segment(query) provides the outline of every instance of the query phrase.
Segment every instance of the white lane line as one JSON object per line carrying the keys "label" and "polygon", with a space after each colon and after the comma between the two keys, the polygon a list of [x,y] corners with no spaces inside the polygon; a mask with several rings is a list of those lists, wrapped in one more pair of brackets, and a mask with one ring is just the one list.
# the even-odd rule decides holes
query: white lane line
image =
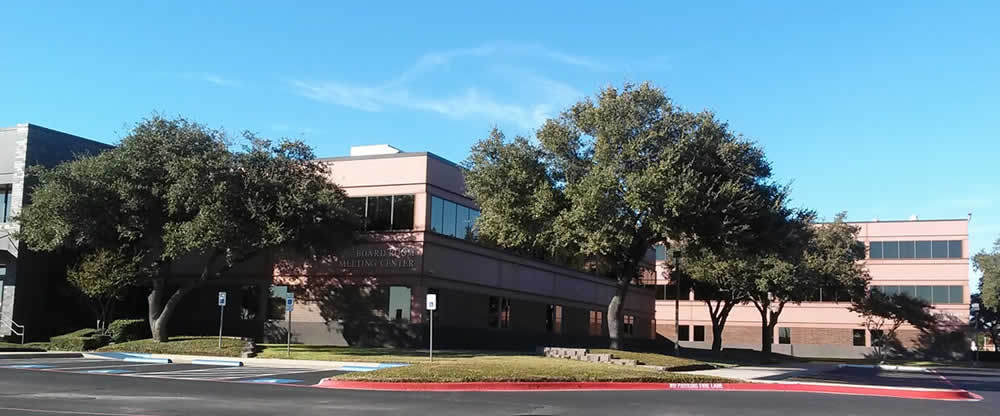
{"label": "white lane line", "polygon": [[292,369],[274,368],[263,368],[257,367],[252,371],[227,371],[203,372],[209,369],[189,370],[184,370],[169,372],[161,372],[139,373],[129,374],[129,376],[140,377],[170,379],[199,380],[228,380],[246,378],[256,378],[288,374],[296,374],[314,372],[323,370],[296,368]]}
{"label": "white lane line", "polygon": [[110,365],[105,365],[82,367],[54,367],[48,369],[57,370],[71,370],[88,369],[111,368],[130,367],[147,366],[151,366],[164,365],[162,364],[151,364],[132,364]]}

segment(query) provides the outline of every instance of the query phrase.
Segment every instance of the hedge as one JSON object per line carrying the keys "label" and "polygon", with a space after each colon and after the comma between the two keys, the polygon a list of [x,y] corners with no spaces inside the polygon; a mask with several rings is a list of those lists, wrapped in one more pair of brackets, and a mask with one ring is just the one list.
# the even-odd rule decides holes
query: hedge
{"label": "hedge", "polygon": [[145,339],[151,337],[151,332],[148,323],[143,319],[120,319],[112,322],[108,327],[106,332],[109,337],[111,342],[120,343]]}
{"label": "hedge", "polygon": [[81,329],[70,333],[50,338],[49,350],[74,351],[83,351],[96,349],[102,346],[107,345],[110,339],[107,335],[99,334],[93,329]]}

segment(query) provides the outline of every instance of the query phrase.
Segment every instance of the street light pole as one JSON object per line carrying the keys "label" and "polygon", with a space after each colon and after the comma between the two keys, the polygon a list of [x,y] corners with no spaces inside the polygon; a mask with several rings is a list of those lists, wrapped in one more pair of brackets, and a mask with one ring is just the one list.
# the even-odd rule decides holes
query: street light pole
{"label": "street light pole", "polygon": [[671,258],[672,268],[672,279],[675,285],[675,333],[675,356],[680,357],[680,352],[679,337],[680,333],[679,318],[679,304],[681,291],[680,288],[680,276],[678,272],[680,265],[680,256],[675,252]]}

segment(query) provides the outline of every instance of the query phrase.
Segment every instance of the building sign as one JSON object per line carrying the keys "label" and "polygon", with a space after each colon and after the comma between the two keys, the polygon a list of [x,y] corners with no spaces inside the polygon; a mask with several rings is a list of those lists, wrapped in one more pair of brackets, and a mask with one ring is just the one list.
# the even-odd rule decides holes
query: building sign
{"label": "building sign", "polygon": [[345,269],[413,269],[417,267],[418,252],[415,248],[407,247],[396,248],[394,247],[359,247],[348,250],[338,261],[338,266]]}

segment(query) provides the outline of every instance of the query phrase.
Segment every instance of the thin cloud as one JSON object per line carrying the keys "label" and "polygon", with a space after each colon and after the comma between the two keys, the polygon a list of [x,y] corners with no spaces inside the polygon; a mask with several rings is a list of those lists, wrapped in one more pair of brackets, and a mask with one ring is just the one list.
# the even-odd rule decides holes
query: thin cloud
{"label": "thin cloud", "polygon": [[241,82],[213,73],[197,73],[190,72],[179,74],[179,77],[184,79],[201,81],[206,82],[220,86],[229,87],[237,87],[241,86]]}
{"label": "thin cloud", "polygon": [[508,43],[492,43],[477,47],[434,52],[422,55],[398,75],[378,84],[368,85],[354,84],[340,81],[306,80],[293,80],[288,83],[296,94],[318,101],[370,112],[379,112],[391,108],[400,108],[432,112],[451,118],[462,119],[474,117],[484,117],[496,122],[509,122],[523,128],[537,127],[557,109],[585,95],[569,85],[543,77],[525,69],[517,69],[517,83],[528,88],[536,96],[530,105],[503,102],[488,92],[472,87],[440,96],[423,95],[412,92],[411,86],[427,75],[460,59],[471,58],[486,58],[500,55],[548,61],[591,71],[608,71],[607,67],[591,59],[551,50],[538,45],[523,45]]}

